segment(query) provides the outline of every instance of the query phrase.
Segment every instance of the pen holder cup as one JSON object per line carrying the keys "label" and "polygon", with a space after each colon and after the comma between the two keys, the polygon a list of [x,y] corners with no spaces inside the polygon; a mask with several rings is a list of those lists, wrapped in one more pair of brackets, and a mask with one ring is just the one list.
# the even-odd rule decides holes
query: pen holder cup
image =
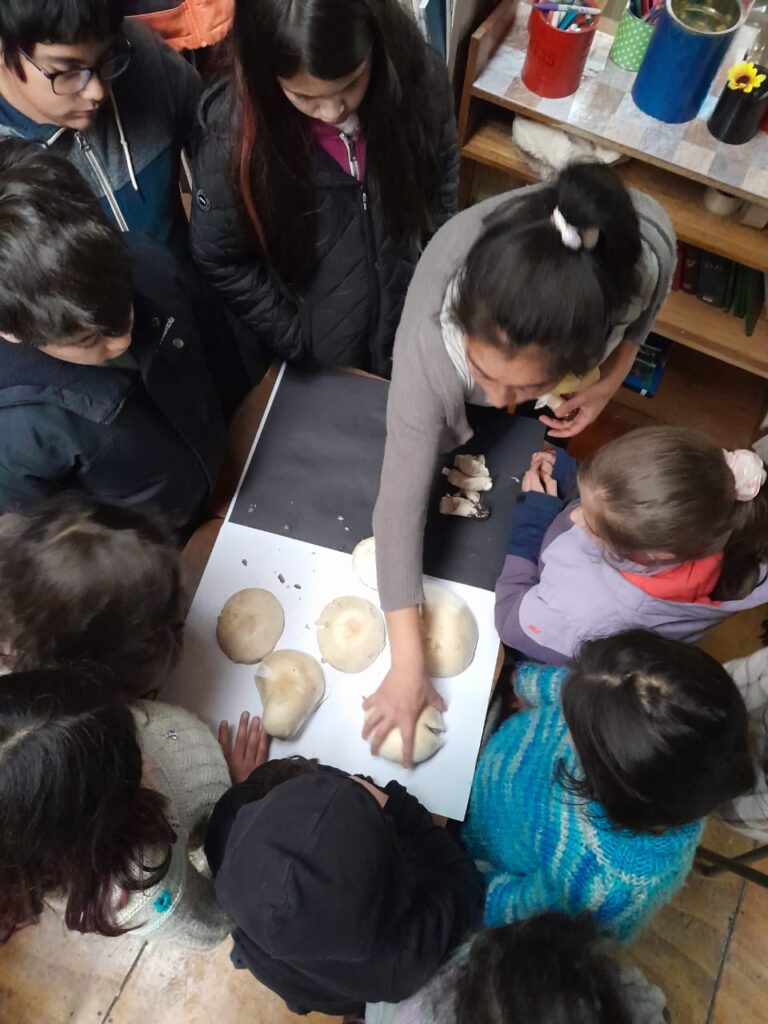
{"label": "pen holder cup", "polygon": [[740,0],[666,0],[631,91],[634,101],[641,111],[663,122],[680,123],[692,120],[698,114],[720,65],[736,33],[744,22],[744,14]]}
{"label": "pen holder cup", "polygon": [[654,26],[640,19],[627,8],[619,22],[615,38],[609,53],[609,59],[618,66],[626,70],[634,72],[638,71],[649,45],[654,30]]}
{"label": "pen holder cup", "polygon": [[563,31],[550,24],[542,11],[532,9],[528,24],[529,38],[521,76],[524,84],[532,92],[545,98],[561,98],[573,94],[578,88],[597,26],[598,7],[592,25],[577,31]]}

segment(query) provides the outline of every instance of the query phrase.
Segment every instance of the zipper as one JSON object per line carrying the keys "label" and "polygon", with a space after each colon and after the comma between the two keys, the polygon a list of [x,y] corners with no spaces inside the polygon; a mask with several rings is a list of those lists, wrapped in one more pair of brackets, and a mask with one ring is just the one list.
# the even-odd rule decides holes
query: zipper
{"label": "zipper", "polygon": [[340,132],[340,137],[346,149],[349,165],[350,172],[356,181],[360,182],[360,171],[354,138],[349,136],[345,132]]}
{"label": "zipper", "polygon": [[75,133],[77,140],[101,187],[117,224],[122,232],[128,232],[128,225],[119,206],[109,181],[99,163],[86,137],[79,131]]}

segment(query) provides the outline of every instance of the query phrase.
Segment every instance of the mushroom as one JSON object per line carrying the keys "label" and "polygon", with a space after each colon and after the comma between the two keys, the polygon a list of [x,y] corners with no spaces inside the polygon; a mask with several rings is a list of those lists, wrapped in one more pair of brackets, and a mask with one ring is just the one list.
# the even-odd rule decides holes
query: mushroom
{"label": "mushroom", "polygon": [[467,476],[455,468],[443,468],[442,473],[454,487],[464,492],[477,491],[487,491],[492,489],[493,483],[490,476]]}
{"label": "mushroom", "polygon": [[218,619],[216,632],[219,645],[224,654],[235,663],[254,664],[273,650],[283,632],[285,620],[282,604],[269,591],[257,588],[247,588],[233,594],[224,605]]}
{"label": "mushroom", "polygon": [[469,607],[461,597],[444,587],[425,582],[424,589],[425,600],[421,607],[421,630],[425,645],[427,674],[439,678],[459,675],[466,670],[473,660],[478,640],[478,627]]}
{"label": "mushroom", "polygon": [[457,454],[454,459],[454,466],[467,477],[490,477],[490,473],[486,465],[485,455]]}
{"label": "mushroom", "polygon": [[323,658],[335,668],[346,673],[359,673],[370,667],[383,650],[386,640],[386,632],[383,617],[377,608],[367,599],[353,596],[335,598],[324,607],[317,622],[317,634],[318,644]]}
{"label": "mushroom", "polygon": [[361,583],[372,590],[377,590],[377,576],[375,546],[375,537],[370,537],[358,542],[352,553],[352,561],[353,569]]}
{"label": "mushroom", "polygon": [[[442,714],[435,708],[428,704],[422,711],[416,723],[412,758],[413,764],[418,764],[432,757],[444,744],[445,725]],[[396,726],[385,737],[378,751],[378,756],[396,763],[402,763],[403,753],[403,741],[400,729]]]}
{"label": "mushroom", "polygon": [[488,519],[491,510],[480,501],[479,492],[469,492],[465,495],[459,492],[453,495],[446,495],[441,498],[439,510],[442,515],[451,515],[480,520]]}
{"label": "mushroom", "polygon": [[301,730],[322,699],[325,691],[324,677],[321,666],[314,658],[302,652],[285,649],[267,655],[256,669],[255,681],[262,703],[262,723],[267,734],[282,739],[291,739]]}

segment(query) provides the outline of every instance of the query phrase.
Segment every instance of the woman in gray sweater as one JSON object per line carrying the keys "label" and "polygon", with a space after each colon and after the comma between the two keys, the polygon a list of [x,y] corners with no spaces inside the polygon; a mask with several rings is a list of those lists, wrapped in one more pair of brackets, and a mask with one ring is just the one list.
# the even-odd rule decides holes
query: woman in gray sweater
{"label": "woman in gray sweater", "polygon": [[[627,191],[614,171],[600,164],[578,164],[565,169],[556,180],[492,198],[457,215],[439,231],[426,248],[410,286],[397,335],[387,415],[387,438],[379,496],[374,514],[379,592],[389,631],[392,667],[378,689],[367,701],[366,733],[375,752],[388,730],[399,725],[404,737],[404,763],[409,765],[415,721],[426,703],[442,708],[443,701],[426,676],[418,607],[422,600],[422,559],[423,533],[432,478],[439,455],[466,443],[473,436],[465,412],[465,402],[514,410],[518,404],[557,390],[576,393],[557,408],[556,418],[541,416],[553,437],[567,438],[580,432],[598,416],[622,382],[648,334],[668,290],[676,258],[675,234],[662,208],[646,194]],[[403,466],[408,466],[407,486],[403,485]],[[565,383],[571,373],[582,379]]]}

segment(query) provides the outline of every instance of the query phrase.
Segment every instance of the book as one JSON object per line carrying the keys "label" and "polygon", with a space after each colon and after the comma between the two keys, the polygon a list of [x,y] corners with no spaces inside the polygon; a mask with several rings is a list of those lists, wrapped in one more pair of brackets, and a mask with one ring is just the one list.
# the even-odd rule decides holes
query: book
{"label": "book", "polygon": [[686,244],[684,253],[681,280],[681,290],[695,295],[697,289],[701,250],[694,246]]}
{"label": "book", "polygon": [[702,252],[700,258],[696,292],[697,297],[702,301],[717,308],[724,308],[728,290],[731,261],[727,259],[708,252]]}
{"label": "book", "polygon": [[682,271],[685,248],[684,243],[676,242],[676,261],[671,284],[671,291],[679,291],[681,286]]}
{"label": "book", "polygon": [[652,397],[657,391],[672,348],[672,343],[662,336],[652,332],[638,351],[635,361],[623,383],[624,386],[646,397]]}

